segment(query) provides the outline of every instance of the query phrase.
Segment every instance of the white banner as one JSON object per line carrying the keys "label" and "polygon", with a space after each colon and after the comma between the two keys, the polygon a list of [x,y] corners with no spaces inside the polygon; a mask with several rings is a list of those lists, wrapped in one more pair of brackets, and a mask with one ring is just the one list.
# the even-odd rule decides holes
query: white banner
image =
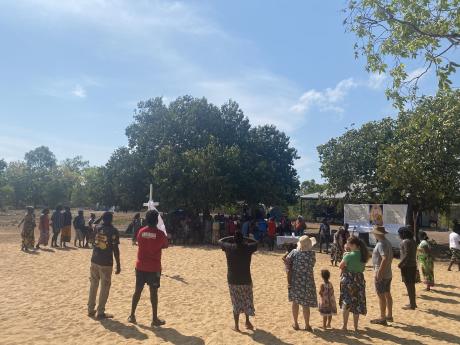
{"label": "white banner", "polygon": [[389,233],[396,234],[399,228],[405,226],[406,221],[407,205],[375,204],[344,204],[344,223],[348,223],[351,231],[364,232],[370,232],[375,224],[383,225]]}

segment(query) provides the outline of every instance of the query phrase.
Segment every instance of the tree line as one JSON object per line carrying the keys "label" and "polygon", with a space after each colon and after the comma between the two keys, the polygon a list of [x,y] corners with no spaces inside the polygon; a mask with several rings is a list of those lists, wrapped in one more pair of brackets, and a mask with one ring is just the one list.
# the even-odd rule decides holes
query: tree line
{"label": "tree line", "polygon": [[236,102],[230,101],[218,108],[204,98],[183,96],[166,105],[160,97],[139,103],[134,115],[134,121],[126,130],[128,146],[116,149],[105,166],[92,167],[79,156],[58,163],[53,153],[46,147],[39,147],[27,153],[22,161],[10,162],[0,161],[0,206],[46,205],[51,206],[62,203],[74,206],[117,205],[123,210],[138,210],[146,200],[149,184],[153,183],[155,200],[160,202],[164,210],[182,208],[195,212],[206,212],[225,205],[233,205],[240,201],[252,206],[258,204],[285,206],[295,201],[299,183],[297,172],[293,166],[298,152],[291,146],[289,136],[270,125],[253,127]]}
{"label": "tree line", "polygon": [[339,137],[330,140],[318,148],[322,174],[327,180],[327,191],[333,194],[341,192],[347,192],[347,199],[356,202],[400,203],[409,204],[414,222],[422,211],[435,211],[448,212],[451,204],[460,201],[460,90],[439,93],[435,96],[425,96],[418,99],[414,108],[400,112],[397,118],[386,118],[366,123],[360,128],[349,130]]}

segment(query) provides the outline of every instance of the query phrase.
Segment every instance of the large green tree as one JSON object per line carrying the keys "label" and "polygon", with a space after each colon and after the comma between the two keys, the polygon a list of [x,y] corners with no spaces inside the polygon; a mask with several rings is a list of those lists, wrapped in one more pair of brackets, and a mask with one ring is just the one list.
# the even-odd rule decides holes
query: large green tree
{"label": "large green tree", "polygon": [[[366,70],[379,73],[388,73],[393,79],[392,85],[387,91],[387,95],[402,109],[407,98],[414,99],[416,95],[420,78],[434,68],[438,81],[439,90],[447,90],[451,88],[452,78],[459,66],[458,56],[455,52],[460,44],[460,0],[348,0],[348,6],[345,11],[347,16],[344,22],[348,29],[356,34],[357,40],[355,51],[356,56],[364,55],[367,61]],[[413,69],[414,73],[410,72],[409,68]]]}
{"label": "large green tree", "polygon": [[447,211],[452,202],[457,201],[460,194],[460,90],[453,93],[449,92],[435,97],[423,97],[417,104],[414,110],[404,112],[400,114],[395,133],[395,139],[380,153],[377,174],[388,186],[382,193],[399,194],[402,199],[407,199],[412,205],[414,224],[420,212],[429,210],[438,211]]}
{"label": "large green tree", "polygon": [[382,181],[377,176],[378,157],[380,152],[393,141],[395,124],[394,120],[390,118],[385,118],[381,120],[369,122],[357,129],[353,129],[349,130],[340,137],[331,139],[326,143],[318,147],[318,151],[321,164],[321,170],[323,177],[327,179],[328,187],[328,192],[335,194],[342,192],[346,192],[354,201],[379,201],[381,197],[380,191],[385,188]]}
{"label": "large green tree", "polygon": [[148,178],[142,181],[144,189],[148,179],[153,182],[157,194],[163,204],[169,207],[187,207],[204,211],[217,206],[238,201],[245,201],[252,204],[262,202],[268,205],[282,204],[293,200],[298,186],[297,174],[293,166],[297,153],[290,145],[289,138],[273,126],[251,127],[248,120],[236,102],[230,101],[219,107],[210,103],[204,98],[199,99],[188,96],[178,98],[166,106],[160,97],[140,103],[135,113],[135,121],[126,129],[129,145],[129,154],[137,156],[138,168],[142,175],[149,173]]}

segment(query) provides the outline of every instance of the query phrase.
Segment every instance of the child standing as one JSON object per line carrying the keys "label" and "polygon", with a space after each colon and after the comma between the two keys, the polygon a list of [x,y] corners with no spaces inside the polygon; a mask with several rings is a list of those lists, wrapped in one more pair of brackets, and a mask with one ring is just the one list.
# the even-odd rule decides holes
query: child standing
{"label": "child standing", "polygon": [[320,298],[319,310],[321,315],[323,316],[323,329],[331,328],[331,322],[333,314],[337,314],[337,307],[334,292],[333,285],[329,282],[330,274],[329,270],[322,270],[321,273],[324,282],[321,284],[319,292]]}

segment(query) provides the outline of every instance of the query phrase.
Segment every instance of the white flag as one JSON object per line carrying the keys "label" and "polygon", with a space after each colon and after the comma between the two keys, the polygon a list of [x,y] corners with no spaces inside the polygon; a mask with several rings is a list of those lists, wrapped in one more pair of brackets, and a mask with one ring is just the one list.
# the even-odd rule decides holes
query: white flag
{"label": "white flag", "polygon": [[159,215],[158,217],[158,221],[157,228],[165,233],[166,237],[167,235],[167,233],[165,225],[160,213],[156,208],[153,201],[149,201],[148,206],[148,210],[153,210],[157,211]]}

